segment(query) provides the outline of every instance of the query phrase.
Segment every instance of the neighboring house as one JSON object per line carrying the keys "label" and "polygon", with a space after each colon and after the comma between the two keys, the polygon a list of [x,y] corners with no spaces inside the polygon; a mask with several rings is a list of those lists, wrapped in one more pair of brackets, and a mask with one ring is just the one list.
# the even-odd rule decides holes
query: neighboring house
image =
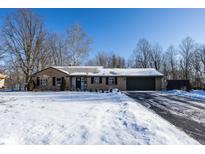
{"label": "neighboring house", "polygon": [[144,69],[140,68],[118,68],[108,69],[101,66],[53,66],[48,68],[47,68],[36,73],[32,75],[32,90],[57,90],[55,91],[63,90],[108,90],[112,88],[117,88],[120,90],[161,90],[161,80],[163,76],[160,72],[152,68],[148,68]]}
{"label": "neighboring house", "polygon": [[0,89],[5,87],[5,83],[6,75],[0,74]]}

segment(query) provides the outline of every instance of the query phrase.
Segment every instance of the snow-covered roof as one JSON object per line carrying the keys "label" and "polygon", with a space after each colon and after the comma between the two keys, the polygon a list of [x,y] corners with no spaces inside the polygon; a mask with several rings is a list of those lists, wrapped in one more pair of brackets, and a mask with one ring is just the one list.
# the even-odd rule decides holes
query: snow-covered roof
{"label": "snow-covered roof", "polygon": [[89,73],[83,72],[75,72],[73,73],[68,74],[71,76],[84,76],[88,74]]}
{"label": "snow-covered roof", "polygon": [[111,69],[101,69],[100,72],[96,73],[88,73],[89,76],[100,76],[98,75],[105,76],[163,76],[163,74],[159,72],[155,69],[151,68],[115,68]]}
{"label": "snow-covered roof", "polygon": [[103,66],[53,66],[51,67],[59,70],[70,75],[73,73],[75,73],[76,76],[78,72],[79,76],[81,73],[85,73],[86,74],[90,72],[99,72],[100,69],[103,69]]}
{"label": "snow-covered roof", "polygon": [[85,75],[90,76],[144,76],[162,76],[164,75],[156,70],[157,69],[151,68],[105,68],[102,66],[52,66],[52,67],[68,74],[68,75],[75,76]]}

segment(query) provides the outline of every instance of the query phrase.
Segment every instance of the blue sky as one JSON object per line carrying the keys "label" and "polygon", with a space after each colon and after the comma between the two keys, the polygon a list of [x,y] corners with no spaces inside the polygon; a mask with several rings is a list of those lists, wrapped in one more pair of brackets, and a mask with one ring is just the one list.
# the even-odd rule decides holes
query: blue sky
{"label": "blue sky", "polygon": [[[93,55],[98,51],[114,52],[125,57],[128,59],[136,45],[139,38],[146,38],[153,43],[159,42],[165,50],[170,44],[178,46],[181,40],[187,36],[191,37],[200,43],[205,43],[205,9],[34,9],[35,13],[36,12],[44,18],[46,26],[50,31],[63,33],[69,25],[80,23],[89,36],[93,39],[92,51]],[[0,26],[3,21],[3,19],[9,12],[13,11],[13,9],[0,9]]]}

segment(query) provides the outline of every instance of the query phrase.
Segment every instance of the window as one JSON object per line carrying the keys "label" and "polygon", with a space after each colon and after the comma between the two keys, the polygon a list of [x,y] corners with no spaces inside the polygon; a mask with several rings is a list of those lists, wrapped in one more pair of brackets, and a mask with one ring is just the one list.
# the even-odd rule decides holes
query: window
{"label": "window", "polygon": [[100,78],[98,77],[94,77],[94,82],[95,84],[99,84],[100,82]]}
{"label": "window", "polygon": [[47,84],[47,79],[40,79],[40,85],[42,86],[46,86]]}
{"label": "window", "polygon": [[60,78],[56,78],[56,86],[60,86],[62,83],[62,79]]}
{"label": "window", "polygon": [[117,77],[106,77],[106,84],[109,85],[117,85]]}
{"label": "window", "polygon": [[115,83],[115,78],[113,77],[109,77],[108,80],[108,84],[110,85],[114,85]]}
{"label": "window", "polygon": [[102,77],[92,77],[91,80],[92,85],[93,83],[96,84],[101,84],[102,82]]}

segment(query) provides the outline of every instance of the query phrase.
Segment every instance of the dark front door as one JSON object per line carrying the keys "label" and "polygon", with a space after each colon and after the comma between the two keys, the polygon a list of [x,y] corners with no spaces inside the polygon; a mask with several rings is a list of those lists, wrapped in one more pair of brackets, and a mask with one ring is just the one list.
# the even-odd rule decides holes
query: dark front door
{"label": "dark front door", "polygon": [[127,90],[132,90],[130,91],[137,90],[155,90],[155,78],[153,77],[127,77]]}
{"label": "dark front door", "polygon": [[81,78],[80,77],[76,77],[76,89],[81,89]]}

